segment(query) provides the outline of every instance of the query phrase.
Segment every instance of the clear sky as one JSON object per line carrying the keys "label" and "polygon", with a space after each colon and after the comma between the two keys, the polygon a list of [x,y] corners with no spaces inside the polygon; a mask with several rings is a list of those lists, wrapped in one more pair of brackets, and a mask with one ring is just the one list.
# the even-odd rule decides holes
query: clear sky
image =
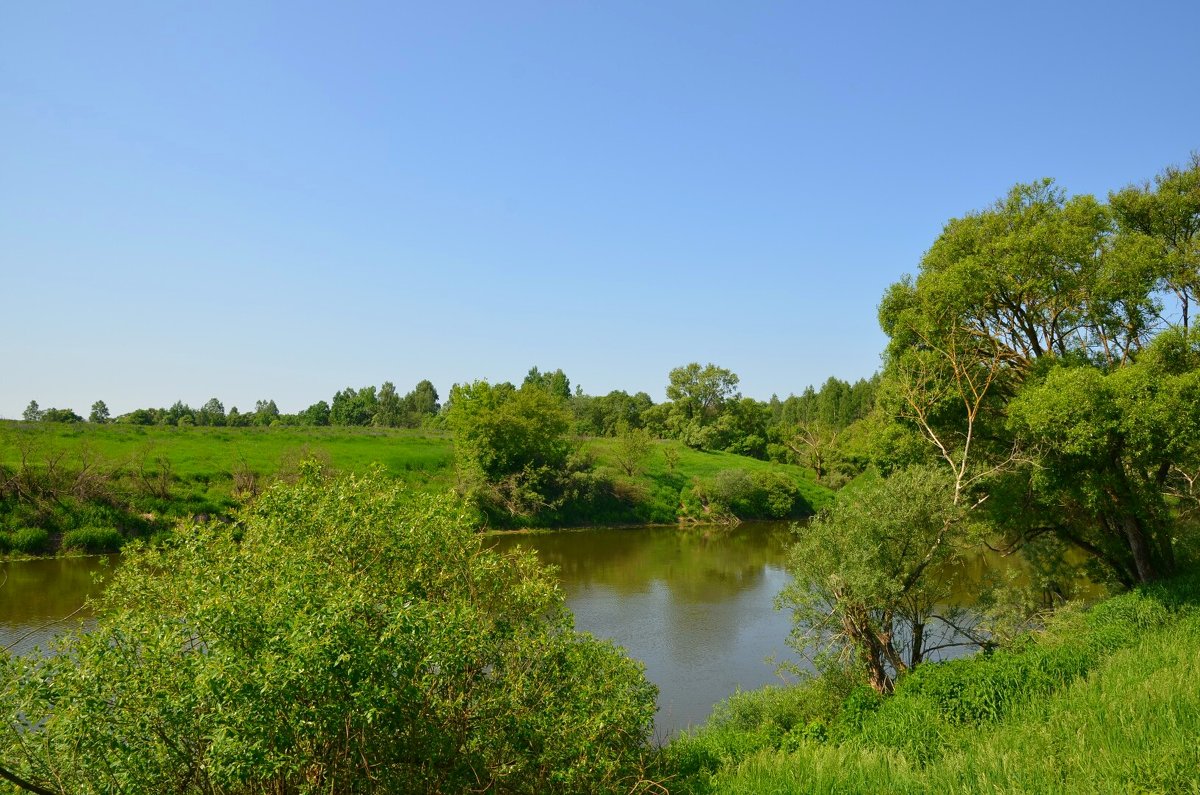
{"label": "clear sky", "polygon": [[0,416],[17,417],[29,400],[86,414],[92,401],[103,398],[113,412],[216,398],[245,410],[261,397],[293,412],[344,387],[394,381],[402,393],[428,377],[444,397],[452,383],[477,378],[519,381],[530,366],[561,368],[589,393],[644,390],[661,401],[669,369],[694,360],[734,369],[749,396],[785,395],[834,375],[851,380],[874,372],[884,341],[874,317],[881,291],[916,264],[948,218],[988,205],[1016,182],[1052,175],[1070,192],[1105,193],[1185,161],[1200,144],[1200,2],[863,3],[590,1],[370,3],[68,3],[47,1],[0,4]]}

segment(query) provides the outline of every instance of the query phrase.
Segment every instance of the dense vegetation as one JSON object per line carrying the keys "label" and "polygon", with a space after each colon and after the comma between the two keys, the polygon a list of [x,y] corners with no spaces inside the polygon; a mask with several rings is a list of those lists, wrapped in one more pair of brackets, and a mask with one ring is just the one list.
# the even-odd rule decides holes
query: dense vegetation
{"label": "dense vegetation", "polygon": [[637,665],[610,644],[574,632],[560,589],[527,552],[501,555],[485,548],[456,500],[413,493],[383,475],[324,477],[318,464],[302,464],[296,483],[272,486],[231,524],[191,525],[163,548],[138,547],[128,554],[101,600],[98,627],[63,639],[56,656],[0,658],[0,713],[5,715],[0,763],[11,775],[52,792],[211,793],[504,791],[531,792],[629,791],[638,785],[652,727],[655,692]]}
{"label": "dense vegetation", "polygon": [[[1192,741],[1200,724],[1200,693],[1195,686],[1197,631],[1197,478],[1200,473],[1200,343],[1191,324],[1191,307],[1200,292],[1200,155],[1185,169],[1167,168],[1154,182],[1112,193],[1106,206],[1091,196],[1068,197],[1048,180],[1015,187],[992,207],[949,222],[922,261],[919,275],[893,285],[880,306],[880,323],[890,339],[872,410],[846,437],[870,470],[801,533],[790,560],[797,580],[779,598],[796,618],[791,643],[811,660],[820,676],[796,688],[738,696],[700,733],[674,742],[665,759],[684,791],[930,791],[1195,789],[1198,752]],[[1037,615],[1033,601],[1002,583],[972,611],[947,610],[937,570],[974,547],[999,541],[1009,552],[1028,551],[1049,585],[1070,573],[1069,553],[1084,556],[1092,576],[1142,590],[1106,603],[1084,617]],[[933,663],[939,649],[966,645],[988,652],[967,662]],[[1017,628],[1049,621],[1047,633],[1012,637]],[[1103,741],[1099,768],[1087,741]],[[1193,573],[1161,587],[1148,586],[1182,572]],[[1191,650],[1182,654],[1157,647],[1180,642]],[[1143,656],[1149,684],[1135,684]]]}
{"label": "dense vegetation", "polygon": [[[115,548],[129,538],[166,538],[178,520],[225,518],[276,479],[293,480],[300,461],[309,456],[340,472],[365,473],[378,463],[387,475],[417,491],[440,493],[470,485],[459,479],[455,464],[455,444],[448,431],[374,428],[319,428],[285,427],[222,428],[41,423],[0,423],[0,554],[44,554],[60,548],[90,551]],[[820,509],[830,495],[801,467],[757,460],[722,452],[692,450],[673,440],[656,440],[637,431],[611,439],[566,438],[572,456],[587,463],[587,475],[596,485],[597,499],[541,509],[534,515],[489,514],[477,507],[476,522],[496,526],[662,523],[798,516]],[[629,438],[640,439],[644,444],[627,446]],[[716,491],[718,497],[694,497]]]}
{"label": "dense vegetation", "polygon": [[[87,791],[86,771],[104,768],[110,782],[191,791],[429,790],[610,791],[666,786],[682,792],[1196,790],[1200,717],[1197,557],[1200,552],[1200,344],[1191,315],[1200,294],[1200,162],[1108,196],[1069,196],[1048,180],[1018,185],[990,207],[949,222],[919,266],[884,294],[878,317],[889,340],[881,373],[854,385],[834,380],[786,401],[742,398],[735,373],[710,363],[671,370],[664,404],[639,393],[587,397],[560,371],[531,370],[522,384],[457,384],[440,407],[431,385],[400,399],[392,386],[338,392],[326,420],[340,425],[423,425],[431,448],[455,446],[433,469],[406,467],[413,491],[380,477],[322,482],[313,463],[277,467],[284,481],[258,496],[258,473],[234,484],[221,511],[245,500],[235,523],[192,523],[160,549],[138,550],[107,598],[101,629],[50,660],[8,660],[3,695],[12,733],[4,764],[56,791]],[[646,768],[650,693],[638,671],[610,648],[571,633],[558,596],[527,560],[488,557],[464,528],[608,521],[735,521],[739,516],[793,516],[825,507],[799,535],[789,564],[797,579],[778,599],[796,618],[790,641],[817,671],[799,686],[736,696],[702,730],[671,743]],[[107,484],[141,482],[139,498],[168,500],[176,480],[165,456],[107,474],[87,446],[75,445],[76,464],[18,441],[0,460],[3,543],[19,550],[51,543],[48,525],[65,545],[100,549],[115,540],[104,521],[81,518],[104,505],[132,516],[136,501]],[[948,610],[939,571],[983,544],[1028,554],[1048,601],[999,579],[971,610]],[[1092,577],[1128,591],[1086,612],[1060,606],[1080,557]],[[31,405],[16,440],[38,438],[35,428],[80,426],[77,413]],[[299,424],[262,400],[254,413],[268,426]],[[983,649],[971,660],[938,661],[949,645]],[[841,490],[832,502],[795,464]],[[104,426],[107,410],[97,403],[89,425]]]}
{"label": "dense vegetation", "polygon": [[824,676],[806,687],[774,688],[737,694],[718,707],[706,726],[673,742],[664,752],[658,774],[675,793],[989,792],[1187,792],[1195,789],[1200,768],[1200,689],[1196,685],[1200,662],[1200,581],[1193,575],[1116,596],[1087,611],[1059,611],[1044,628],[991,653],[923,667],[899,681],[894,694],[885,698],[848,676]]}

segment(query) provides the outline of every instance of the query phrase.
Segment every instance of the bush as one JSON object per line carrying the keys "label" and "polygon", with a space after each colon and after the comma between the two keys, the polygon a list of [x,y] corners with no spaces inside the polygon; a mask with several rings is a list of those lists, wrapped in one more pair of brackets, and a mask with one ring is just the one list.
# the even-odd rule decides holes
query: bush
{"label": "bush", "polygon": [[697,481],[680,491],[681,517],[704,522],[729,522],[738,519],[782,519],[812,513],[812,507],[802,495],[799,486],[793,479],[782,473],[769,471],[749,472],[743,468],[718,471],[711,479]]}
{"label": "bush", "polygon": [[168,792],[588,792],[637,790],[653,724],[655,692],[641,669],[611,644],[574,631],[557,582],[525,551],[502,555],[484,547],[460,503],[449,496],[413,495],[381,475],[324,480],[313,466],[293,484],[277,483],[241,512],[236,524],[210,523],[184,528],[162,549],[135,544],[99,601],[95,630],[66,637],[53,657],[0,659],[4,726],[35,727],[36,742],[0,743],[0,765],[63,792]]}
{"label": "bush", "polygon": [[78,550],[94,553],[114,552],[119,550],[124,542],[124,538],[120,531],[112,527],[88,526],[69,531],[62,537],[62,548],[68,550]]}
{"label": "bush", "polygon": [[34,554],[45,551],[48,547],[49,541],[49,533],[45,530],[40,528],[26,527],[17,530],[11,534],[9,538],[12,551],[27,554]]}

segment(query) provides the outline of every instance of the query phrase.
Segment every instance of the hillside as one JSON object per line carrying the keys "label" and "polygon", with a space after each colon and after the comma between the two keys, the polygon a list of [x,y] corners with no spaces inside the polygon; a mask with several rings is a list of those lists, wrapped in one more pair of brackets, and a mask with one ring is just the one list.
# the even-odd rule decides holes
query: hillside
{"label": "hillside", "polygon": [[[125,539],[165,533],[181,517],[226,515],[245,499],[254,496],[270,479],[291,477],[299,461],[312,456],[335,471],[360,473],[377,466],[418,490],[438,491],[454,488],[454,442],[447,432],[367,428],[193,428],[79,424],[0,422],[0,459],[5,487],[0,498],[0,553],[41,554],[65,544],[93,552],[117,546]],[[696,504],[688,515],[688,495],[698,488],[707,501],[711,484],[732,484],[736,512],[750,519],[768,510],[779,517],[807,515],[824,505],[831,493],[798,467],[775,464],[728,453],[695,451],[675,441],[657,441],[633,477],[620,473],[613,459],[611,439],[578,439],[577,444],[612,482],[612,494],[587,515],[552,516],[545,521],[579,526],[621,523],[672,523],[681,518],[705,521],[710,517]],[[753,492],[761,482],[783,495],[774,507],[760,506],[737,496]]]}

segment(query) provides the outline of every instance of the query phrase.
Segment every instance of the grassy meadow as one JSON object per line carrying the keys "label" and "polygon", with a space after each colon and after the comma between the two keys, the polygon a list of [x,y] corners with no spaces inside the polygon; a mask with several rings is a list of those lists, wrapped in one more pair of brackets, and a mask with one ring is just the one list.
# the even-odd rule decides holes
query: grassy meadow
{"label": "grassy meadow", "polygon": [[[452,435],[444,431],[345,427],[223,428],[0,422],[0,464],[23,498],[0,501],[0,554],[42,554],[64,547],[93,552],[112,549],[124,539],[166,533],[178,518],[225,515],[276,478],[290,478],[301,460],[313,457],[336,472],[362,473],[379,466],[388,475],[422,491],[446,491],[456,486]],[[687,514],[680,495],[699,482],[775,479],[784,485],[795,502],[787,515],[803,515],[820,509],[832,494],[813,480],[808,470],[721,452],[696,451],[670,439],[656,442],[631,476],[621,471],[614,458],[614,439],[578,438],[576,443],[610,479],[613,495],[581,515],[566,516],[564,524],[674,523]],[[706,517],[694,507],[692,519]]]}

